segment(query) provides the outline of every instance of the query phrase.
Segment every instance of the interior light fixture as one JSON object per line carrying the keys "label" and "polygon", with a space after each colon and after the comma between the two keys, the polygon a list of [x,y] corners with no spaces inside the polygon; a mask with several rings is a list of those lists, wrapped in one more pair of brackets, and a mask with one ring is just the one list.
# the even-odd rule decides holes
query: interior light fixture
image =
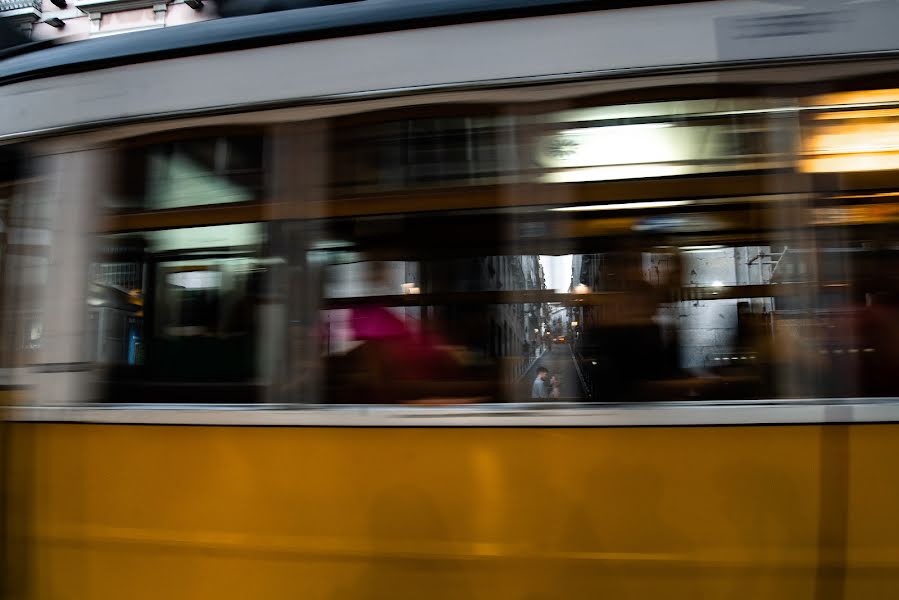
{"label": "interior light fixture", "polygon": [[726,247],[723,245],[695,245],[693,246],[683,246],[679,249],[683,250],[681,251],[698,252],[716,250],[724,249]]}
{"label": "interior light fixture", "polygon": [[351,247],[354,245],[352,241],[338,240],[324,239],[313,241],[310,246],[310,249],[315,250],[327,250]]}
{"label": "interior light fixture", "polygon": [[664,201],[650,201],[585,205],[581,205],[551,208],[550,211],[559,212],[581,212],[611,210],[632,210],[656,208],[666,208],[690,205],[695,202],[692,200],[666,200]]}

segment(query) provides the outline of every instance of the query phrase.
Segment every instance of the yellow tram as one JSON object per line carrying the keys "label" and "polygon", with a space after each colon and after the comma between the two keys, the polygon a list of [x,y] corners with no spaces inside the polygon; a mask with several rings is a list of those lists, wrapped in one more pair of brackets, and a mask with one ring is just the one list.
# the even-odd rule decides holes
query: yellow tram
{"label": "yellow tram", "polygon": [[899,67],[891,32],[899,13],[884,3],[833,2],[823,11],[734,1],[675,3],[481,2],[365,0],[63,44],[12,54],[1,63],[2,372],[3,581],[8,598],[735,598],[888,598],[899,590],[899,488],[889,469],[899,450],[899,301],[898,92],[893,82]]}

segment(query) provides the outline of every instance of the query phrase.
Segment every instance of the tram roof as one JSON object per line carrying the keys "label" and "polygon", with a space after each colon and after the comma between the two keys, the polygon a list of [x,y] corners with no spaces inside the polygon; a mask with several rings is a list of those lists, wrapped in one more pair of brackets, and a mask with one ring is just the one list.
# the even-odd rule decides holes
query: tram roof
{"label": "tram roof", "polygon": [[259,47],[270,45],[436,26],[587,11],[605,10],[658,5],[692,3],[685,0],[610,0],[600,3],[593,0],[359,0],[342,3],[217,19],[173,27],[73,41],[50,41],[29,43],[0,53],[0,84],[140,62]]}

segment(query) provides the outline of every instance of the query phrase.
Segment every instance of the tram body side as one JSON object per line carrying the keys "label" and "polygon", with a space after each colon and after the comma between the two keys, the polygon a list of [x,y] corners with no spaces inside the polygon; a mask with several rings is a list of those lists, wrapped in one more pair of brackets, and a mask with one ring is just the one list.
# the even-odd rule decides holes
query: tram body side
{"label": "tram body side", "polygon": [[13,423],[7,426],[13,494],[9,521],[19,554],[9,556],[23,598],[262,597],[532,597],[732,597],[809,598],[843,589],[843,598],[882,597],[898,587],[892,508],[899,499],[899,485],[883,477],[885,457],[899,454],[896,425],[823,425],[724,427],[576,428],[330,428],[114,425]]}
{"label": "tram body side", "polygon": [[[889,597],[899,592],[899,533],[893,513],[899,498],[899,483],[887,475],[899,450],[898,424],[843,421],[794,424],[747,420],[743,425],[691,425],[692,409],[683,406],[679,424],[561,427],[538,418],[528,427],[319,426],[279,420],[278,411],[253,410],[226,425],[199,417],[192,424],[141,422],[120,408],[121,423],[79,421],[77,406],[53,419],[12,418],[3,424],[7,584],[13,598],[392,597],[558,598],[607,596],[617,598],[701,597],[842,598]],[[57,117],[59,127],[88,123],[102,131],[102,118],[116,116],[111,95],[105,108],[84,101],[79,124]],[[171,85],[191,70],[170,61],[143,66]],[[51,106],[45,82],[25,82],[23,91]],[[171,114],[188,114],[202,107],[180,104],[172,93]],[[98,90],[137,75],[119,68]],[[210,67],[219,79],[230,73],[223,58]],[[193,99],[209,97],[199,80],[192,81]],[[45,399],[29,397],[5,403],[41,405]],[[266,100],[290,101],[251,85]],[[322,88],[321,97],[360,90]],[[265,426],[249,424],[264,412]],[[2,133],[15,136],[28,133],[11,128]],[[283,56],[288,46],[267,51]],[[396,88],[410,84],[397,76]]]}

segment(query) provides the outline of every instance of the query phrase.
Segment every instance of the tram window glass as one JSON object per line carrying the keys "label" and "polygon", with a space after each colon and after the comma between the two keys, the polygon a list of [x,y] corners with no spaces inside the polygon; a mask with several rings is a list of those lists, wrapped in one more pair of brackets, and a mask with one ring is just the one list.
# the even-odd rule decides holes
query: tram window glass
{"label": "tram window glass", "polygon": [[264,165],[263,137],[257,134],[201,137],[133,146],[122,150],[119,156],[120,163],[113,192],[105,201],[107,209],[116,212],[141,211],[256,201],[261,199]]}
{"label": "tram window glass", "polygon": [[[324,401],[342,403],[449,402],[498,401],[515,391],[543,349],[546,316],[541,302],[522,302],[522,297],[545,289],[538,255],[514,255],[481,257],[392,260],[371,259],[363,253],[334,250],[317,252],[316,263],[324,265],[325,278],[319,337]],[[507,267],[517,289],[501,292],[500,271]],[[566,398],[577,399],[580,392],[573,377],[565,388]]]}
{"label": "tram window glass", "polygon": [[263,223],[240,224],[142,232],[103,237],[98,261],[92,265],[88,304],[90,329],[88,343],[93,359],[106,367],[106,378],[112,387],[111,396],[152,401],[220,402],[257,400],[258,384],[265,378],[266,366],[259,364],[265,353],[260,351],[262,336],[277,336],[277,331],[265,330],[266,312],[273,302],[266,295],[266,283],[274,261],[262,258],[261,251],[266,237]]}
{"label": "tram window glass", "polygon": [[[875,358],[870,349],[865,353],[860,335],[870,318],[846,314],[850,301],[840,283],[848,275],[802,277],[792,282],[777,275],[790,253],[778,244],[728,246],[686,244],[642,247],[631,242],[598,253],[557,255],[539,253],[495,255],[472,250],[454,258],[404,250],[396,242],[396,236],[388,253],[374,251],[372,238],[363,246],[316,250],[315,264],[323,266],[323,294],[318,332],[319,401],[349,403],[530,401],[537,367],[546,366],[558,383],[558,400],[602,402],[752,398],[870,393],[874,380],[862,385],[858,370]],[[847,362],[841,355],[859,355],[860,364]],[[860,267],[852,267],[853,277],[860,282]],[[451,230],[453,215],[442,215]],[[468,239],[474,250],[479,240]]]}
{"label": "tram window glass", "polygon": [[[322,392],[316,399],[327,402],[530,401],[535,370],[542,363],[564,373],[564,399],[595,402],[756,397],[813,393],[814,346],[788,310],[808,311],[822,292],[789,287],[793,283],[817,285],[831,275],[790,261],[794,240],[764,240],[767,225],[797,227],[804,200],[787,194],[767,200],[740,196],[741,187],[731,189],[732,198],[664,197],[668,190],[652,182],[672,175],[760,173],[791,167],[797,145],[796,101],[777,99],[723,99],[573,109],[520,119],[522,145],[513,155],[531,155],[537,179],[552,198],[553,184],[632,180],[662,197],[539,207],[493,196],[504,209],[406,214],[326,222],[320,229],[313,263],[323,265],[320,363]],[[371,156],[367,159],[337,159],[334,164],[349,169],[364,164],[368,183],[391,179],[391,169]],[[369,127],[371,139],[354,150],[402,146],[378,127]],[[546,272],[559,263],[567,266],[560,282],[549,283]],[[431,184],[452,187],[455,179],[438,169]],[[785,350],[778,354],[771,351],[779,335]],[[784,276],[799,268],[799,280],[785,281]],[[349,146],[338,134],[335,153]],[[432,353],[434,364],[418,360]],[[755,241],[722,243],[731,238]]]}
{"label": "tram window glass", "polygon": [[[751,99],[695,100],[592,107],[580,101],[567,110],[529,111],[516,117],[342,118],[321,123],[327,141],[283,147],[326,152],[330,187],[296,195],[297,207],[313,196],[316,218],[122,234],[110,237],[111,249],[92,273],[96,358],[107,364],[111,382],[204,385],[219,402],[225,387],[252,391],[232,398],[257,397],[261,386],[277,401],[319,403],[445,403],[543,401],[609,402],[887,394],[899,391],[888,376],[899,364],[899,335],[892,336],[899,265],[895,255],[895,188],[888,172],[842,180],[792,177],[799,172],[826,172],[833,164],[814,160],[838,151],[859,153],[828,122],[848,118],[820,97],[808,112],[839,115],[823,125],[796,109],[806,100]],[[183,150],[193,160],[209,164],[209,147]],[[538,367],[549,368],[556,384],[534,384]],[[889,154],[887,143],[874,163],[839,163],[863,172]],[[878,113],[869,125],[877,129],[892,114]],[[272,281],[282,281],[286,294],[273,292]],[[829,139],[811,144],[808,133]],[[809,193],[809,180],[824,187]]]}
{"label": "tram window glass", "polygon": [[[381,216],[326,222],[318,240],[310,242],[310,263],[321,268],[322,298],[318,339],[320,393],[316,401],[349,403],[531,401],[537,367],[549,367],[558,389],[548,385],[547,395],[569,401],[667,400],[722,395],[757,397],[766,389],[768,373],[762,360],[749,362],[739,373],[713,368],[715,355],[729,355],[743,349],[740,336],[760,331],[759,322],[770,321],[773,305],[765,287],[771,283],[772,265],[769,246],[728,247],[721,245],[646,246],[638,239],[610,245],[601,239],[558,239],[572,230],[572,221],[581,218],[543,209],[524,218],[517,230],[532,233],[534,218],[546,221],[536,238],[510,241],[500,234],[519,218],[495,211],[408,214],[385,225]],[[559,245],[600,246],[601,252],[560,254]],[[684,289],[691,289],[697,301],[676,301]],[[453,242],[464,231],[465,246]],[[737,290],[753,297],[736,296]]]}

